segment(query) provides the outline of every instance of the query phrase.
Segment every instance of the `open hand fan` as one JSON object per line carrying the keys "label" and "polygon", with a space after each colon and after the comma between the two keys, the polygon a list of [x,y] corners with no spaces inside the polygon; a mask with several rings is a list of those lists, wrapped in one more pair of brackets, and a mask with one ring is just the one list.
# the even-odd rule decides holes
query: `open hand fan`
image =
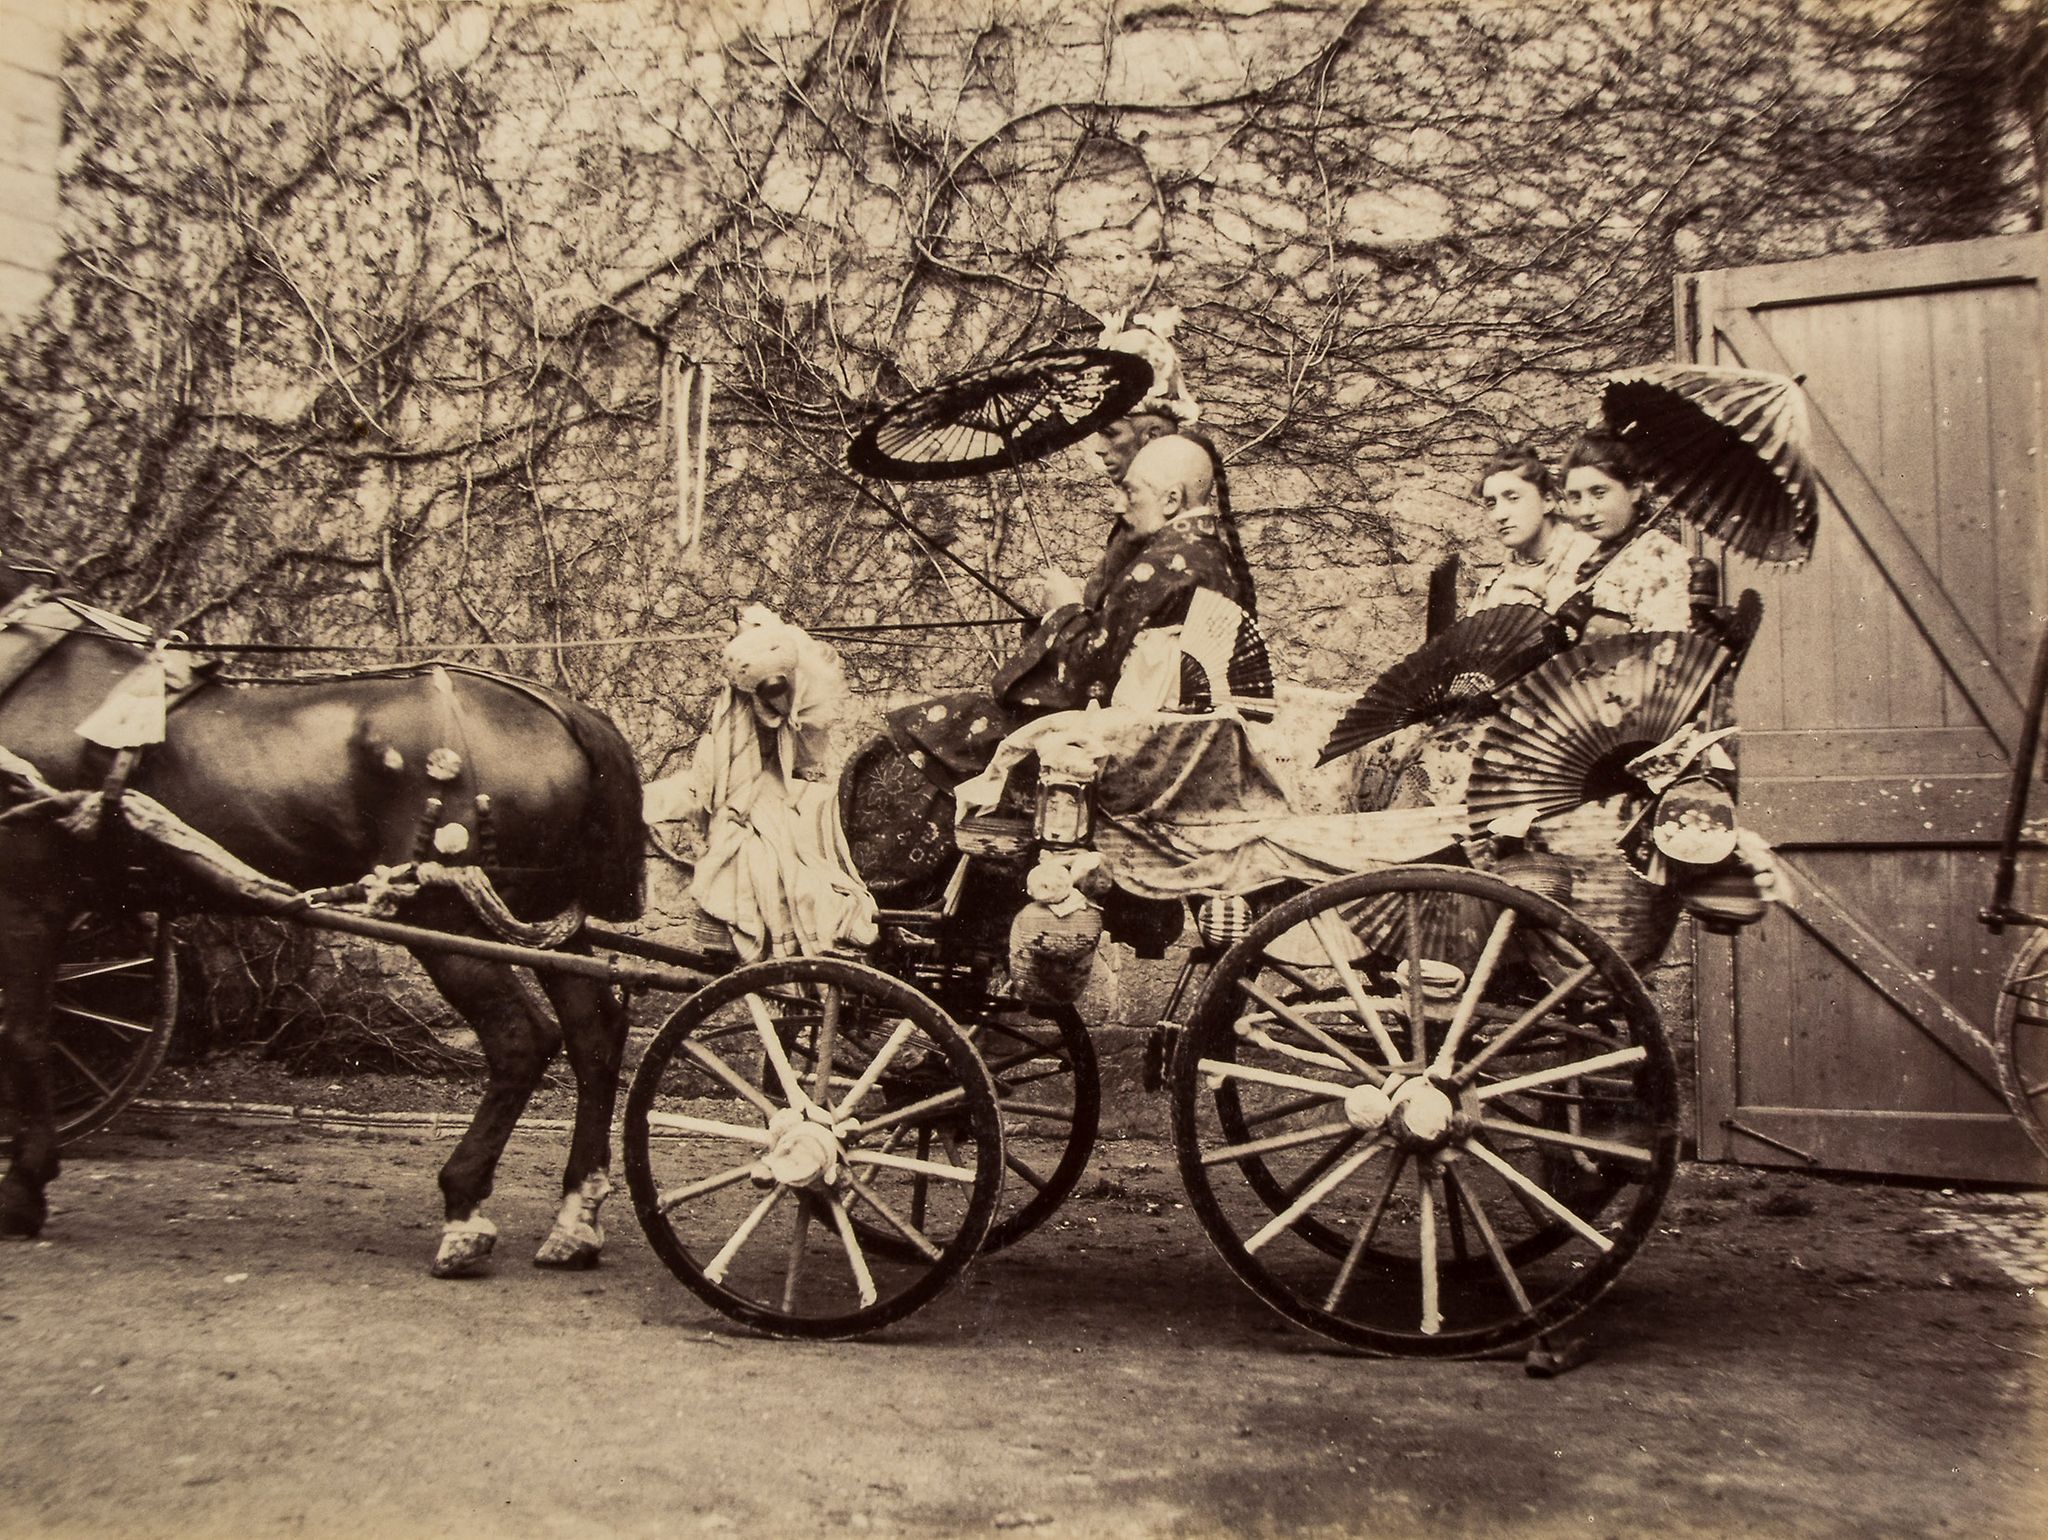
{"label": "open hand fan", "polygon": [[1670,737],[1696,711],[1731,656],[1725,648],[1704,637],[1675,632],[1634,634],[1604,638],[1561,652],[1504,692],[1476,753],[1468,795],[1476,821],[1483,825],[1513,814],[1529,820],[1603,798],[1630,787],[1623,768],[1633,758]]}
{"label": "open hand fan", "polygon": [[1550,614],[1534,605],[1506,605],[1482,610],[1452,624],[1384,672],[1339,719],[1317,761],[1320,765],[1412,723],[1436,719],[1452,709],[1490,698],[1557,652],[1564,642],[1564,630]]}

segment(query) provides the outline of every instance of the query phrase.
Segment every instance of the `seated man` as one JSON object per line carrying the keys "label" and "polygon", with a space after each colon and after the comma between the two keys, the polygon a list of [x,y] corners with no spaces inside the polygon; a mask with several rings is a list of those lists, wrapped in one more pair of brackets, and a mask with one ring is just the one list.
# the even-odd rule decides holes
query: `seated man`
{"label": "seated man", "polygon": [[[899,748],[934,782],[947,787],[983,769],[1001,738],[1030,718],[1112,700],[1121,685],[1142,691],[1144,704],[1205,709],[1213,693],[1271,696],[1272,682],[1256,627],[1254,585],[1227,508],[1214,448],[1183,433],[1147,442],[1132,459],[1122,487],[1125,513],[1086,589],[1055,568],[1047,573],[1049,612],[1018,652],[999,669],[992,690],[942,697],[900,708],[889,715],[890,733]],[[1212,679],[1184,654],[1203,652],[1182,634],[1193,612],[1195,626],[1230,628],[1219,654],[1229,660],[1223,679]],[[1134,661],[1150,671],[1169,661],[1180,678],[1143,683],[1125,678]]]}

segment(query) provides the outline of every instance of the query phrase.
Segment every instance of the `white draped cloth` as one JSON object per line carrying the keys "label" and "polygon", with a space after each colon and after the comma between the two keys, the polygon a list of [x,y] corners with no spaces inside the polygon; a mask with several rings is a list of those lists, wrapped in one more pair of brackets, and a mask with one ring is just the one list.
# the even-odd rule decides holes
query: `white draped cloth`
{"label": "white draped cloth", "polygon": [[758,606],[742,613],[739,632],[725,650],[727,677],[687,773],[647,787],[646,815],[650,823],[680,818],[696,824],[704,845],[688,892],[709,916],[729,927],[738,953],[749,961],[768,956],[813,955],[875,942],[876,902],[854,870],[839,815],[835,785],[821,772],[824,743],[847,692],[834,651]]}

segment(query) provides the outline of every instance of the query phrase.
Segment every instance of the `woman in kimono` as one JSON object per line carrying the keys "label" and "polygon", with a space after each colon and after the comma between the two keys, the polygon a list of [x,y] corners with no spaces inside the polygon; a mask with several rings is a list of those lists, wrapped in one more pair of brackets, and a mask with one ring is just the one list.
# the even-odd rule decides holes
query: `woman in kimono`
{"label": "woman in kimono", "polygon": [[1577,572],[1583,595],[1566,614],[1582,611],[1581,640],[1634,632],[1685,631],[1691,627],[1690,560],[1681,544],[1652,527],[1645,479],[1623,439],[1602,429],[1583,434],[1565,458],[1565,512],[1599,545]]}
{"label": "woman in kimono", "polygon": [[[1481,466],[1473,493],[1492,518],[1507,555],[1501,570],[1482,592],[1471,612],[1512,604],[1533,605],[1554,613],[1579,589],[1578,571],[1597,549],[1593,538],[1560,516],[1556,484],[1548,467],[1529,444],[1501,448]],[[1353,806],[1370,810],[1393,806],[1451,806],[1463,801],[1474,747],[1485,722],[1460,717],[1413,726],[1381,740],[1363,757],[1353,780]]]}
{"label": "woman in kimono", "polygon": [[1492,518],[1506,552],[1506,561],[1472,608],[1476,611],[1508,604],[1531,604],[1555,613],[1578,587],[1577,570],[1594,552],[1595,540],[1561,516],[1557,485],[1549,469],[1530,445],[1523,444],[1500,450],[1483,465],[1474,493]]}

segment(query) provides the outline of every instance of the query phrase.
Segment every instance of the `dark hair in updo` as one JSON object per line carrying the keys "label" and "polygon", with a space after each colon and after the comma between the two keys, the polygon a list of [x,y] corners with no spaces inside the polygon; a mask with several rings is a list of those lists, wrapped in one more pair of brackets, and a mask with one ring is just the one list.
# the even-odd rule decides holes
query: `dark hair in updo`
{"label": "dark hair in updo", "polygon": [[1603,429],[1592,429],[1583,433],[1568,453],[1564,462],[1564,472],[1581,467],[1595,469],[1633,488],[1645,485],[1646,477],[1634,449],[1619,435]]}
{"label": "dark hair in updo", "polygon": [[1505,473],[1517,476],[1535,487],[1546,501],[1557,497],[1556,481],[1550,469],[1531,445],[1524,442],[1499,449],[1484,462],[1473,484],[1473,497],[1482,497],[1485,482],[1494,475]]}
{"label": "dark hair in updo", "polygon": [[1218,447],[1209,436],[1190,427],[1180,427],[1177,432],[1203,449],[1210,461],[1219,528],[1228,563],[1245,596],[1244,609],[1256,616],[1256,587],[1232,512],[1224,460]]}

